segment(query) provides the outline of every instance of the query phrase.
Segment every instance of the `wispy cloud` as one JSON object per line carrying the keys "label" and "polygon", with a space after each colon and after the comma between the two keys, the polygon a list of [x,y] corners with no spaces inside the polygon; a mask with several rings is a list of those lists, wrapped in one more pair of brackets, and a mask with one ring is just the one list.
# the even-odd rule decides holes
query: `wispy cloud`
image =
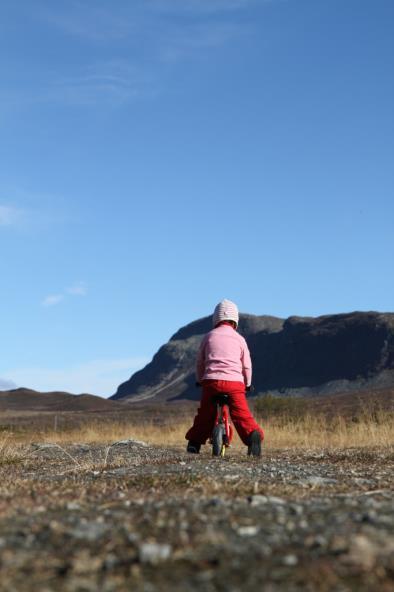
{"label": "wispy cloud", "polygon": [[[146,35],[151,36],[153,31],[156,35],[155,21],[162,15],[168,13],[175,15],[193,18],[222,14],[223,15],[236,11],[242,10],[258,2],[262,3],[270,0],[146,0],[142,5],[137,2],[118,2],[116,6],[107,7],[81,1],[69,1],[60,8],[58,4],[53,8],[46,8],[40,11],[39,16],[51,26],[55,27],[64,33],[75,37],[79,37],[86,41],[112,43],[132,37],[141,38],[141,31]],[[168,22],[159,21],[162,27],[167,26]]]}
{"label": "wispy cloud", "polygon": [[61,5],[57,4],[53,7],[47,7],[39,12],[39,16],[50,24],[66,34],[96,42],[112,42],[123,38],[132,32],[132,22],[122,10],[116,9],[113,6],[109,9],[95,3],[71,0]]}
{"label": "wispy cloud", "polygon": [[47,193],[30,188],[25,188],[15,185],[2,184],[0,180],[0,230],[8,227],[25,232],[42,232],[48,229],[53,229],[55,225],[63,224],[74,221],[72,209],[68,200],[60,194],[54,193]]}
{"label": "wispy cloud", "polygon": [[22,222],[24,215],[24,211],[16,207],[7,205],[0,205],[0,226],[11,226],[16,225]]}
{"label": "wispy cloud", "polygon": [[[225,15],[234,12],[243,10],[252,5],[260,4],[273,0],[144,0],[144,2],[118,2],[110,7],[81,0],[70,0],[61,6],[48,4],[38,12],[38,17],[45,22],[66,34],[77,37],[89,42],[111,44],[133,38],[141,38],[141,31],[149,37],[155,29],[155,21],[165,14],[195,18]],[[162,27],[169,23],[161,22]]]}
{"label": "wispy cloud", "polygon": [[[30,15],[42,25],[72,38],[78,37],[78,42],[81,46],[81,59],[76,62],[65,60],[56,71],[45,68],[44,63],[39,63],[28,87],[16,87],[11,80],[0,92],[0,102],[6,111],[48,103],[72,107],[94,107],[119,108],[138,100],[154,98],[160,95],[169,83],[171,69],[186,64],[195,58],[208,56],[249,34],[255,26],[248,7],[259,7],[276,0],[160,0],[120,1],[110,5],[106,2],[92,2],[88,0],[70,0],[59,4],[40,0]],[[91,56],[103,55],[102,48],[105,44],[105,60],[92,62]]]}
{"label": "wispy cloud", "polygon": [[58,369],[38,367],[12,369],[6,373],[17,385],[41,391],[50,391],[59,390],[74,393],[89,393],[104,396],[110,396],[115,392],[119,384],[127,379],[136,371],[144,366],[149,360],[143,357],[131,357],[133,358],[110,359],[102,359],[90,361],[83,364]]}
{"label": "wispy cloud", "polygon": [[220,23],[195,23],[186,25],[181,29],[176,28],[168,34],[167,39],[162,44],[160,50],[160,58],[165,61],[179,62],[191,57],[196,57],[209,50],[222,47],[236,38],[246,34],[249,31],[246,25],[239,26],[238,24],[226,22]]}
{"label": "wispy cloud", "polygon": [[69,294],[75,296],[86,296],[88,291],[87,284],[84,282],[79,282],[67,288],[66,291]]}
{"label": "wispy cloud", "polygon": [[56,305],[62,302],[68,297],[83,297],[87,295],[88,291],[88,287],[86,282],[80,281],[73,284],[68,287],[63,291],[59,293],[53,294],[48,295],[42,300],[41,305],[45,307],[51,307]]}
{"label": "wispy cloud", "polygon": [[54,295],[49,295],[44,298],[41,304],[45,307],[50,307],[58,304],[64,299],[64,295],[62,294],[52,294]]}
{"label": "wispy cloud", "polygon": [[133,100],[143,97],[151,96],[155,91],[151,80],[146,72],[139,68],[134,67],[124,60],[112,60],[89,66],[74,76],[60,78],[52,83],[45,91],[46,100],[66,103],[72,105],[91,106],[96,104],[120,106]]}
{"label": "wispy cloud", "polygon": [[154,68],[143,67],[135,61],[134,65],[123,59],[115,59],[89,64],[82,64],[74,67],[73,71],[56,73],[50,72],[37,72],[36,84],[24,89],[17,88],[0,89],[0,107],[8,113],[17,108],[33,107],[48,104],[57,104],[69,107],[119,107],[140,99],[147,99],[156,96],[158,89],[157,78],[154,74]]}
{"label": "wispy cloud", "polygon": [[[187,13],[195,15],[220,13],[244,9],[249,6],[256,3],[256,0],[150,0],[149,7],[159,11],[166,12]],[[268,0],[260,0],[261,3]]]}

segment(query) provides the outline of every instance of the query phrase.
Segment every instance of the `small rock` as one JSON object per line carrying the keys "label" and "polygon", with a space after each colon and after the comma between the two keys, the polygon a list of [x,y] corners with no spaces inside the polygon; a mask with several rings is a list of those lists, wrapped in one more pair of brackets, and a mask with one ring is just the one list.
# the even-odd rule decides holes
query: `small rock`
{"label": "small rock", "polygon": [[352,479],[352,481],[358,486],[367,486],[371,487],[375,485],[375,481],[371,479],[361,478],[357,477]]}
{"label": "small rock", "polygon": [[295,515],[298,516],[302,515],[304,510],[302,506],[297,504],[292,504],[290,507],[290,512]]}
{"label": "small rock", "polygon": [[139,549],[139,559],[141,563],[156,564],[169,559],[171,555],[172,550],[171,546],[167,544],[149,543],[143,543]]}
{"label": "small rock", "polygon": [[91,448],[87,445],[83,445],[83,444],[81,445],[77,445],[75,446],[75,450],[81,452],[90,452]]}
{"label": "small rock", "polygon": [[321,535],[317,535],[315,536],[311,535],[307,537],[306,538],[304,542],[305,546],[311,548],[321,548],[326,546],[327,542],[326,538]]}
{"label": "small rock", "polygon": [[329,547],[330,552],[336,555],[342,554],[348,550],[348,544],[346,540],[343,536],[335,535],[332,539],[330,544]]}
{"label": "small rock", "polygon": [[133,445],[137,445],[145,447],[148,447],[148,444],[145,442],[137,440],[130,439],[126,439],[124,440],[118,441],[112,444],[112,446],[122,446]]}
{"label": "small rock", "polygon": [[[73,572],[79,575],[84,575],[96,571],[100,570],[102,566],[102,561],[99,557],[95,557],[90,554],[88,550],[82,549],[75,557],[72,562],[72,568]],[[90,590],[84,587],[83,590]]]}
{"label": "small rock", "polygon": [[286,503],[287,502],[283,499],[275,496],[267,496],[267,499],[269,503],[277,505],[285,505]]}
{"label": "small rock", "polygon": [[256,506],[269,503],[277,505],[282,505],[286,504],[286,501],[281,498],[273,496],[268,496],[256,494],[249,497],[249,501],[252,506]]}
{"label": "small rock", "polygon": [[267,496],[256,494],[251,496],[248,499],[252,507],[253,506],[258,506],[264,504],[266,504],[268,501]]}
{"label": "small rock", "polygon": [[294,566],[298,564],[298,560],[297,556],[293,554],[289,554],[289,555],[284,556],[282,561],[283,565],[289,566],[290,567]]}
{"label": "small rock", "polygon": [[364,535],[358,534],[353,537],[350,542],[348,554],[344,558],[344,562],[349,564],[358,565],[366,570],[373,568],[375,564],[377,555],[377,549],[373,542]]}
{"label": "small rock", "polygon": [[119,558],[113,553],[109,553],[106,557],[103,563],[103,566],[105,570],[109,571],[113,569],[117,566],[119,562]]}
{"label": "small rock", "polygon": [[77,539],[84,540],[92,542],[100,538],[106,533],[108,529],[106,525],[101,523],[95,522],[89,522],[81,524],[70,532],[71,536]]}
{"label": "small rock", "polygon": [[251,525],[249,526],[242,526],[238,528],[237,532],[239,536],[245,537],[249,537],[254,536],[258,533],[259,529],[257,526]]}
{"label": "small rock", "polygon": [[309,486],[313,487],[322,486],[338,483],[336,479],[327,478],[319,476],[311,476],[301,481],[301,485]]}
{"label": "small rock", "polygon": [[81,509],[81,506],[76,502],[68,502],[66,505],[67,510],[72,511],[77,511]]}
{"label": "small rock", "polygon": [[221,499],[217,497],[213,497],[215,498],[211,498],[208,502],[208,505],[211,506],[219,506],[224,504],[224,501]]}
{"label": "small rock", "polygon": [[47,443],[35,443],[33,442],[29,445],[35,450],[42,450],[59,449],[59,447],[57,444]]}

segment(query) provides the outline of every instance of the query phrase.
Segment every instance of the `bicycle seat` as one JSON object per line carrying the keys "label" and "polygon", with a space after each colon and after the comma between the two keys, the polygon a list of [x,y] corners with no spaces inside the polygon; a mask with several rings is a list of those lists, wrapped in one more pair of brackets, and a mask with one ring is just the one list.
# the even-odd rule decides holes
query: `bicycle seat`
{"label": "bicycle seat", "polygon": [[224,393],[222,394],[214,395],[213,400],[215,404],[219,404],[220,406],[227,405],[229,404],[230,400],[230,398],[228,394]]}

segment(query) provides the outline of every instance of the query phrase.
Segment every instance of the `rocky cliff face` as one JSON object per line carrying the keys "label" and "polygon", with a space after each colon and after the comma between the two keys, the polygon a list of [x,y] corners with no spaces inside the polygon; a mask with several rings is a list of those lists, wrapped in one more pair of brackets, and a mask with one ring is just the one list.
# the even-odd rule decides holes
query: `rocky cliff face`
{"label": "rocky cliff face", "polygon": [[[355,312],[350,314],[331,315],[314,318],[291,317],[286,320],[265,316],[241,315],[239,330],[248,342],[253,362],[253,381],[256,393],[271,392],[291,395],[296,394],[319,394],[341,392],[373,387],[394,386],[394,313]],[[200,393],[194,386],[195,381],[194,368],[197,351],[203,335],[211,329],[211,317],[206,317],[181,328],[156,354],[151,362],[119,387],[113,398],[137,401],[148,399],[163,400],[186,399],[199,399]]]}

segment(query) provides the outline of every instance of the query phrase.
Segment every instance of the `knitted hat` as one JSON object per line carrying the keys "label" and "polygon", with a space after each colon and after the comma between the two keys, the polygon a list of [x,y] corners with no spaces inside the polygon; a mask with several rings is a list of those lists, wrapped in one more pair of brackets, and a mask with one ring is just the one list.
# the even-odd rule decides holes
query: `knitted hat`
{"label": "knitted hat", "polygon": [[216,306],[214,311],[213,318],[213,325],[215,328],[219,322],[226,321],[234,321],[238,327],[239,315],[237,305],[230,300],[224,299]]}

